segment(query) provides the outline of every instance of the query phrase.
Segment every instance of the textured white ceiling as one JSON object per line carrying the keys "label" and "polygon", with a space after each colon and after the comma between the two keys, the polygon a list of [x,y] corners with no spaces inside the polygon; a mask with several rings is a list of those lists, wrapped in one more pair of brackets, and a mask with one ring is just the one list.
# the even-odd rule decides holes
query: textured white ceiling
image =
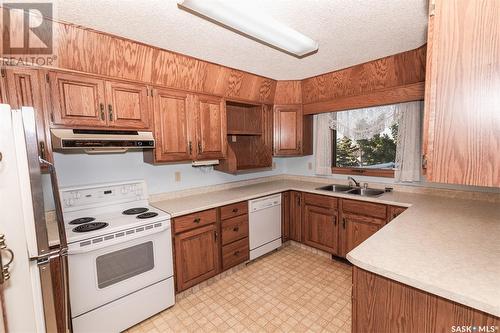
{"label": "textured white ceiling", "polygon": [[257,0],[228,0],[248,3],[319,42],[319,52],[308,57],[299,59],[258,43],[187,12],[179,9],[176,0],[54,0],[58,19],[89,27],[202,59],[280,80],[304,78],[339,69],[419,47],[425,43],[427,20],[427,0]]}

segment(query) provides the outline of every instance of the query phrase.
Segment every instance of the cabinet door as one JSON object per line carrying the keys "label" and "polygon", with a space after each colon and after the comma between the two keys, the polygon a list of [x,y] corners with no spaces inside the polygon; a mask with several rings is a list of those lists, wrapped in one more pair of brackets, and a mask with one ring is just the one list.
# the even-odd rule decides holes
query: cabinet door
{"label": "cabinet door", "polygon": [[109,126],[130,129],[148,129],[150,126],[150,100],[147,86],[138,84],[132,84],[120,82],[106,81],[106,96],[108,120]]}
{"label": "cabinet door", "polygon": [[51,151],[46,139],[46,119],[44,115],[45,110],[44,106],[43,93],[41,82],[40,71],[35,69],[23,68],[10,68],[5,70],[6,80],[6,84],[8,96],[7,100],[13,109],[18,109],[24,106],[29,106],[34,108],[36,116],[36,127],[39,146],[39,153],[42,158],[51,161],[52,157]]}
{"label": "cabinet door", "polygon": [[296,191],[292,191],[290,198],[290,224],[289,235],[290,239],[298,242],[302,242],[302,218],[301,193]]}
{"label": "cabinet door", "polygon": [[53,111],[53,124],[64,125],[74,127],[100,127],[107,126],[107,118],[105,112],[105,97],[104,81],[99,79],[82,75],[61,73],[57,72],[49,72],[50,92]]}
{"label": "cabinet door", "polygon": [[388,209],[388,222],[389,222],[405,211],[407,209],[406,207],[394,206],[389,206]]}
{"label": "cabinet door", "polygon": [[342,223],[346,230],[346,235],[344,251],[344,255],[345,255],[375,233],[384,225],[385,221],[381,219],[359,215],[349,214],[344,214]]}
{"label": "cabinet door", "polygon": [[283,156],[302,155],[302,105],[290,105],[282,106],[276,105],[274,111],[274,156]]}
{"label": "cabinet door", "polygon": [[157,162],[185,161],[193,159],[192,152],[191,124],[189,120],[189,110],[188,99],[191,97],[185,93],[159,89],[154,92],[154,121],[156,145],[155,152],[155,158]]}
{"label": "cabinet door", "polygon": [[290,238],[290,211],[291,213],[290,206],[290,192],[283,192],[282,195],[282,242],[287,242]]}
{"label": "cabinet door", "polygon": [[184,290],[201,282],[217,274],[219,265],[219,248],[218,248],[216,224],[210,225],[188,231],[175,236],[175,251],[176,274],[175,278],[178,291]]}
{"label": "cabinet door", "polygon": [[225,107],[222,99],[216,97],[204,96],[196,96],[195,101],[195,110],[196,136],[197,140],[196,145],[196,160],[209,159],[222,159],[226,157],[227,147],[227,140],[226,136],[227,132],[226,115]]}
{"label": "cabinet door", "polygon": [[303,219],[304,226],[304,243],[311,246],[328,252],[333,254],[337,254],[338,232],[338,225],[337,212],[336,210],[310,205],[304,205],[304,221]]}
{"label": "cabinet door", "polygon": [[427,53],[425,110],[424,153],[426,158],[427,180],[432,182],[494,187],[500,187],[500,136],[498,132],[500,125],[499,107],[500,103],[499,85],[500,61],[500,2],[496,0],[464,0],[456,1],[434,0],[435,8],[431,17]]}

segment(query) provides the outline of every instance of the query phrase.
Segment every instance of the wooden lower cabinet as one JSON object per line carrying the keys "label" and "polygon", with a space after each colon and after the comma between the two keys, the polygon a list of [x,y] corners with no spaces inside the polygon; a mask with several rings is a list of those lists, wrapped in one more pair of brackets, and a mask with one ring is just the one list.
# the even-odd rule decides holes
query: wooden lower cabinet
{"label": "wooden lower cabinet", "polygon": [[302,240],[302,193],[297,191],[290,191],[290,205],[289,228],[289,239],[294,241],[301,242]]}
{"label": "wooden lower cabinet", "polygon": [[337,205],[338,199],[333,197],[304,193],[303,196],[304,205],[303,214],[303,242],[308,245],[328,252],[336,255],[338,251],[338,242],[339,238],[338,229],[338,218]]}
{"label": "wooden lower cabinet", "polygon": [[375,218],[361,215],[349,214],[343,214],[342,219],[342,225],[345,230],[344,245],[344,255],[345,255],[363,242],[375,233],[385,224],[385,220]]}
{"label": "wooden lower cabinet", "polygon": [[217,226],[216,223],[197,228],[175,235],[175,262],[176,272],[175,276],[176,280],[177,291],[181,291],[193,286],[215,275],[219,272],[219,247]]}
{"label": "wooden lower cabinet", "polygon": [[396,206],[388,206],[388,221],[386,222],[389,222],[405,211],[407,209],[406,207]]}
{"label": "wooden lower cabinet", "polygon": [[282,193],[282,242],[287,242],[290,238],[290,212],[291,214],[290,205],[290,191],[287,191]]}
{"label": "wooden lower cabinet", "polygon": [[415,333],[426,332],[452,332],[452,327],[463,326],[490,327],[482,332],[497,332],[500,325],[500,318],[485,313],[409,286],[353,266],[352,316],[352,332],[356,333],[377,332],[384,332],[388,333],[395,332]]}
{"label": "wooden lower cabinet", "polygon": [[232,267],[249,260],[249,226],[248,203],[246,201],[224,206],[220,208],[221,224],[222,270],[226,270]]}

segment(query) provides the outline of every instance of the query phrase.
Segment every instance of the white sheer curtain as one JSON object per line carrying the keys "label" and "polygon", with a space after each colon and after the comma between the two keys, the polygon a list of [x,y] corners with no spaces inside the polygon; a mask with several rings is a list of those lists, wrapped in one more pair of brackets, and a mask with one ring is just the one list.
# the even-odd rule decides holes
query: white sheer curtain
{"label": "white sheer curtain", "polygon": [[332,140],[331,129],[337,130],[340,134],[353,140],[368,139],[390,127],[394,122],[398,122],[398,133],[395,164],[395,181],[400,182],[409,182],[420,181],[421,167],[421,120],[423,105],[421,101],[412,102],[366,108],[315,115],[316,133],[315,157],[316,161],[316,174],[323,175],[331,175],[332,153]]}
{"label": "white sheer curtain", "polygon": [[420,181],[421,177],[421,124],[423,105],[422,101],[403,103],[397,105],[398,121],[398,135],[396,151],[396,160],[395,181],[400,182],[411,182]]}
{"label": "white sheer curtain", "polygon": [[331,169],[332,163],[332,134],[330,126],[331,113],[322,113],[314,116],[315,132],[315,173],[319,175],[331,175],[332,173]]}

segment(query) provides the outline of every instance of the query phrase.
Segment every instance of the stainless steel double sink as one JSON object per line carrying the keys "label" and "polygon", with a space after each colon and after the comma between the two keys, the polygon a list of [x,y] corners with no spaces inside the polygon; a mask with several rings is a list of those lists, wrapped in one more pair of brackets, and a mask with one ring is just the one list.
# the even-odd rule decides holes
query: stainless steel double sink
{"label": "stainless steel double sink", "polygon": [[333,185],[322,186],[324,187],[315,188],[318,190],[322,190],[326,191],[343,193],[362,196],[373,197],[379,196],[385,192],[384,190],[374,189],[370,188],[354,187],[343,185],[339,185],[331,184]]}

